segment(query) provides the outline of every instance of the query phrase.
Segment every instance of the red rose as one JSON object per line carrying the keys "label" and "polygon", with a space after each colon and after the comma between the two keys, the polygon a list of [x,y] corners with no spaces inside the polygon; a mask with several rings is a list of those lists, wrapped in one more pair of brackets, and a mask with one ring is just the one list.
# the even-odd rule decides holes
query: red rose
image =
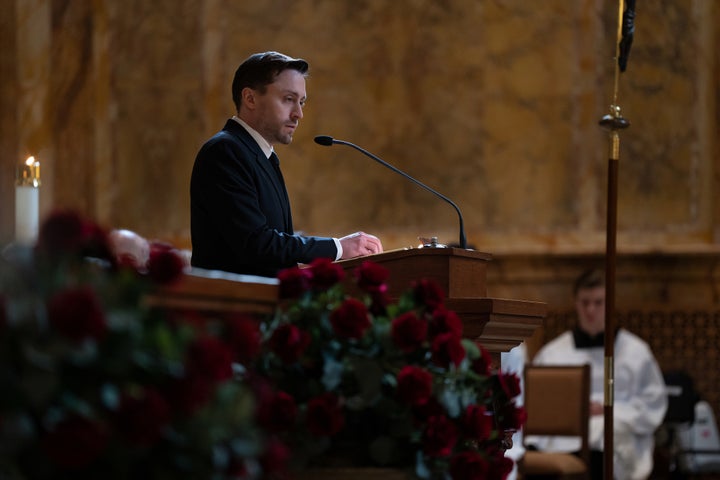
{"label": "red rose", "polygon": [[244,365],[249,364],[259,353],[261,349],[261,337],[258,322],[250,316],[241,314],[226,319],[226,326],[227,330],[226,337],[228,343],[234,351],[236,359]]}
{"label": "red rose", "polygon": [[276,395],[276,391],[270,379],[263,376],[252,370],[248,370],[243,377],[243,383],[247,384],[252,389],[257,405],[270,401]]}
{"label": "red rose", "polygon": [[295,422],[297,414],[297,408],[293,397],[282,391],[278,391],[271,397],[265,400],[259,405],[257,414],[258,422],[267,429],[275,433],[289,430]]}
{"label": "red rose", "polygon": [[42,445],[43,449],[52,462],[63,469],[77,469],[85,467],[101,456],[107,445],[109,435],[105,428],[99,423],[78,415],[71,415],[58,423],[42,438]]}
{"label": "red rose", "polygon": [[520,380],[519,376],[515,373],[499,372],[497,376],[500,384],[503,390],[507,397],[511,399],[516,397],[521,394]]}
{"label": "red rose", "polygon": [[337,396],[329,391],[319,396],[315,397],[308,402],[306,414],[306,420],[309,431],[317,436],[331,436],[339,432],[344,427],[344,416]]}
{"label": "red rose", "polygon": [[284,363],[288,364],[296,362],[302,355],[310,343],[311,338],[308,333],[301,330],[296,326],[292,324],[282,324],[273,333],[270,339],[270,348]]}
{"label": "red rose", "polygon": [[457,427],[449,418],[444,415],[430,417],[422,435],[423,452],[430,457],[446,457],[450,455],[457,441],[458,435]]}
{"label": "red rose", "polygon": [[149,277],[158,284],[169,284],[179,279],[182,275],[185,268],[185,263],[179,251],[170,245],[160,242],[152,242],[150,246],[150,253],[148,258],[147,267]]}
{"label": "red rose", "polygon": [[105,259],[112,259],[111,253],[106,234],[99,226],[82,218],[77,212],[69,210],[56,210],[50,214],[40,227],[37,244],[37,252],[42,256],[46,256],[51,259],[56,259],[62,256],[92,256]]}
{"label": "red rose", "polygon": [[402,368],[397,377],[397,391],[400,401],[406,404],[413,405],[425,405],[432,396],[432,375],[427,371],[417,366],[409,365]]}
{"label": "red rose", "polygon": [[117,415],[117,427],[127,440],[134,444],[142,446],[151,446],[159,439],[164,429],[170,421],[169,405],[163,396],[153,388],[147,388],[139,395],[131,395],[126,392],[121,399]]}
{"label": "red rose", "polygon": [[233,354],[230,348],[223,342],[217,338],[208,336],[195,339],[188,347],[185,367],[189,374],[193,374],[202,375],[212,381],[224,381],[232,378],[232,368]]}
{"label": "red rose", "polygon": [[386,282],[389,276],[389,270],[386,268],[380,265],[370,261],[364,261],[359,265],[355,271],[358,287],[362,290],[368,293],[383,292],[387,291],[387,287]]}
{"label": "red rose", "polygon": [[444,292],[440,286],[435,280],[429,279],[421,279],[413,283],[412,289],[413,297],[417,303],[417,304],[426,306],[428,310],[433,311],[444,304],[444,300],[445,296]]}
{"label": "red rose", "polygon": [[114,256],[111,249],[107,231],[97,224],[93,222],[89,221],[86,225],[87,232],[84,243],[82,253],[83,256],[91,257],[108,260],[108,261],[113,262],[114,260]]}
{"label": "red rose", "polygon": [[264,451],[259,459],[264,473],[263,478],[284,478],[283,475],[287,469],[287,465],[291,455],[289,448],[278,439],[272,438],[267,443]]}
{"label": "red rose", "polygon": [[433,338],[438,335],[444,333],[451,333],[458,337],[462,337],[463,327],[461,319],[454,311],[448,310],[444,307],[438,307],[433,313],[429,328],[429,336]]}
{"label": "red rose", "polygon": [[371,314],[377,317],[384,316],[387,314],[387,306],[390,301],[389,296],[386,291],[377,291],[369,294],[371,300],[369,310]]}
{"label": "red rose", "polygon": [[84,220],[77,212],[68,210],[56,210],[49,215],[42,224],[38,236],[37,248],[39,252],[53,256],[79,253],[86,238],[89,234],[89,230],[88,226]]}
{"label": "red rose", "polygon": [[441,334],[434,338],[431,345],[432,359],[435,364],[444,368],[448,368],[450,364],[454,364],[457,368],[465,357],[465,350],[461,343],[461,339],[450,333]]}
{"label": "red rose", "polygon": [[363,302],[354,298],[348,298],[337,308],[330,314],[330,321],[334,331],[338,337],[345,338],[360,339],[368,328],[370,328],[371,323],[367,308]]}
{"label": "red rose", "polygon": [[491,415],[489,415],[484,407],[479,405],[469,405],[461,418],[461,426],[463,434],[469,439],[483,441],[488,439],[492,430],[493,424],[493,419]]}
{"label": "red rose", "polygon": [[527,419],[527,413],[524,407],[519,407],[512,403],[508,403],[500,408],[499,417],[499,424],[503,430],[516,431],[520,429],[525,423]]}
{"label": "red rose", "polygon": [[416,421],[419,423],[425,423],[429,417],[446,414],[446,411],[443,405],[434,397],[430,397],[426,403],[412,406],[412,411]]}
{"label": "red rose", "polygon": [[473,371],[483,376],[487,376],[491,374],[492,358],[490,352],[480,344],[477,344],[480,352],[480,356],[473,360],[471,367]]}
{"label": "red rose", "polygon": [[63,335],[76,342],[80,342],[86,339],[100,340],[105,336],[107,329],[106,321],[102,307],[94,291],[88,286],[79,287],[63,290],[53,295],[48,301],[47,307],[48,319],[51,326]]}
{"label": "red rose", "polygon": [[421,347],[423,343],[427,338],[428,323],[423,319],[418,318],[415,312],[411,311],[402,314],[393,320],[391,326],[391,336],[395,344],[405,353],[409,353]]}
{"label": "red rose", "polygon": [[488,472],[490,467],[487,461],[477,452],[465,451],[453,456],[450,463],[449,472],[452,480],[486,480]]}
{"label": "red rose", "polygon": [[301,269],[298,267],[294,267],[282,270],[278,273],[279,287],[279,299],[292,299],[298,297],[310,289],[310,279],[312,275],[311,271],[308,269]]}
{"label": "red rose", "polygon": [[337,264],[327,258],[318,258],[311,263],[310,267],[312,274],[310,281],[311,286],[317,290],[323,291],[328,289],[343,280],[345,273],[343,269]]}
{"label": "red rose", "polygon": [[502,451],[498,451],[491,459],[489,463],[489,470],[487,478],[489,480],[505,480],[512,471],[515,463],[510,458],[506,457]]}

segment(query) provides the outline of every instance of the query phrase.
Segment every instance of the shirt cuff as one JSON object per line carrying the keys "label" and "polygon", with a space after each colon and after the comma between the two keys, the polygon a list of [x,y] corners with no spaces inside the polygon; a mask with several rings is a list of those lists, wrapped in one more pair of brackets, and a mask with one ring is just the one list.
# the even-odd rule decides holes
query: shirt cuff
{"label": "shirt cuff", "polygon": [[337,250],[337,254],[335,260],[336,261],[340,260],[342,257],[343,253],[343,249],[339,239],[335,238],[333,238],[333,240],[336,246]]}

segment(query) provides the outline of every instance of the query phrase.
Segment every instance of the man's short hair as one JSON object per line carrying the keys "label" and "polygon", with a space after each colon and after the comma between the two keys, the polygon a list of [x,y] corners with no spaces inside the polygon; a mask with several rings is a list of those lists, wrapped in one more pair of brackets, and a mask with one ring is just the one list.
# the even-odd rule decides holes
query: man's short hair
{"label": "man's short hair", "polygon": [[268,85],[274,82],[276,78],[282,71],[290,69],[295,70],[307,77],[309,66],[305,60],[297,58],[293,58],[278,52],[272,51],[257,53],[252,55],[242,62],[235,73],[232,85],[232,96],[238,112],[241,104],[241,94],[243,89],[247,87],[264,93]]}
{"label": "man's short hair", "polygon": [[576,297],[580,290],[589,289],[600,287],[605,287],[605,276],[603,271],[596,269],[589,269],[584,272],[576,279],[573,290],[573,293]]}

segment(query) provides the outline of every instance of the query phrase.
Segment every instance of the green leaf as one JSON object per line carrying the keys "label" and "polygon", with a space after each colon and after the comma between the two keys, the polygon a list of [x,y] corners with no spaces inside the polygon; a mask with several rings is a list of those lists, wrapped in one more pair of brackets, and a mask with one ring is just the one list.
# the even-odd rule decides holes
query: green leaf
{"label": "green leaf", "polygon": [[327,390],[330,391],[335,389],[340,385],[344,371],[344,366],[342,362],[338,362],[333,356],[325,354],[324,357],[323,373],[321,381]]}

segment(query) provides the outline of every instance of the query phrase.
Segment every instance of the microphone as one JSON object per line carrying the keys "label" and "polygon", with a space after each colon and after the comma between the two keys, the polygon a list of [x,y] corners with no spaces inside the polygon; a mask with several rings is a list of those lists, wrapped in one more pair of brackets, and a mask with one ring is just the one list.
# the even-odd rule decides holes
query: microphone
{"label": "microphone", "polygon": [[320,135],[313,138],[316,143],[323,146],[331,146],[335,144],[345,145],[353,148],[364,154],[377,162],[402,176],[448,203],[454,208],[457,213],[459,221],[459,244],[461,248],[466,249],[467,245],[463,218],[459,208],[454,202],[445,196],[402,171],[381,159],[375,155],[352,143],[346,141],[334,139],[333,137],[325,135]]}

